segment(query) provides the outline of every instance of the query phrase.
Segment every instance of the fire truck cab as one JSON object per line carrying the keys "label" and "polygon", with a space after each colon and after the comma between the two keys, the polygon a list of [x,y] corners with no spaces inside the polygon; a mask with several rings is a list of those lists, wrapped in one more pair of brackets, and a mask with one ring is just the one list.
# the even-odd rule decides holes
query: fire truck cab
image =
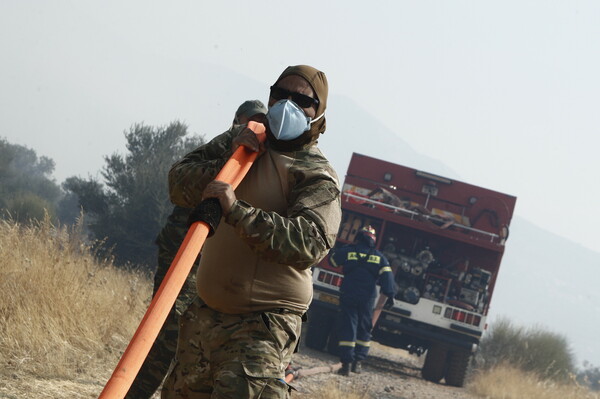
{"label": "fire truck cab", "polygon": [[[374,310],[372,339],[384,345],[405,349],[417,355],[426,354],[422,373],[423,379],[438,382],[444,379],[447,385],[463,387],[469,362],[483,335],[516,201],[515,197],[407,167],[354,153],[351,159],[342,189],[342,223],[338,234],[336,246],[352,244],[359,229],[365,225],[372,225],[377,231],[377,247],[388,258],[395,276],[396,292],[393,307],[384,309],[385,297],[381,294]],[[333,267],[326,258],[313,268],[314,297],[311,305],[305,342],[308,347],[337,353],[336,315],[338,311],[339,292],[343,276],[340,268]]]}

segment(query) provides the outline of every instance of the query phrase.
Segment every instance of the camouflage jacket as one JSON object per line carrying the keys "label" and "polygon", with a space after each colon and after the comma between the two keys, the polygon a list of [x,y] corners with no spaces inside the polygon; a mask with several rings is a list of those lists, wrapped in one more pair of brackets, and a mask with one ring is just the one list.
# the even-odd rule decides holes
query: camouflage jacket
{"label": "camouflage jacket", "polygon": [[[312,294],[309,268],[323,258],[334,244],[341,217],[339,184],[335,172],[315,144],[298,151],[282,153],[269,148],[256,161],[236,191],[237,200],[214,236],[205,244],[197,281],[200,296],[209,306],[227,313],[238,313],[280,307],[305,311]],[[178,206],[193,207],[200,201],[202,190],[214,178],[231,154],[231,141],[243,128],[235,128],[225,132],[187,155],[173,166],[169,174],[170,199]],[[230,297],[223,303],[223,292],[231,292]]]}
{"label": "camouflage jacket", "polygon": [[[257,209],[242,201],[236,201],[225,221],[236,227],[250,245],[258,251],[263,251],[270,259],[279,258],[279,263],[292,264],[298,267],[309,267],[324,257],[328,251],[334,244],[341,216],[340,201],[340,191],[337,175],[321,152],[314,145],[309,148],[287,154],[296,160],[288,171],[289,193],[287,215],[282,215]],[[169,188],[171,201],[176,205],[187,208],[193,208],[200,202],[203,189],[217,174],[231,155],[231,140],[246,126],[241,126],[229,130],[211,140],[211,141],[186,155],[182,160],[173,165],[169,173]],[[314,253],[302,256],[297,254],[299,247],[314,247]],[[319,207],[330,204],[326,211],[333,213],[325,215],[319,212]],[[306,233],[315,227],[319,235],[306,237]],[[304,240],[315,240],[314,244],[298,244]],[[284,236],[278,238],[276,232]]]}

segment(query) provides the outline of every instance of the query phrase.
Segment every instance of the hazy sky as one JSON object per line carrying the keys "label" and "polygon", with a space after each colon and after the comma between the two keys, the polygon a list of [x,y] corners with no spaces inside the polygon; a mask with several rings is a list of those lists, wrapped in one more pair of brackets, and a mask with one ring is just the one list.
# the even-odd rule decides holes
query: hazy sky
{"label": "hazy sky", "polygon": [[600,1],[380,1],[376,2],[338,1],[189,1],[167,2],[129,1],[5,1],[0,2],[0,135],[13,143],[25,145],[56,160],[56,178],[60,182],[68,176],[94,174],[103,166],[102,156],[124,150],[123,131],[136,122],[164,125],[177,118],[188,123],[192,132],[214,136],[229,123],[236,103],[228,103],[233,88],[207,92],[198,83],[207,72],[203,64],[223,68],[257,81],[257,87],[268,87],[285,66],[306,62],[327,72],[332,94],[349,97],[419,151],[448,165],[465,181],[517,196],[516,214],[542,227],[600,252],[600,212],[596,209],[600,196],[599,117],[600,75]]}

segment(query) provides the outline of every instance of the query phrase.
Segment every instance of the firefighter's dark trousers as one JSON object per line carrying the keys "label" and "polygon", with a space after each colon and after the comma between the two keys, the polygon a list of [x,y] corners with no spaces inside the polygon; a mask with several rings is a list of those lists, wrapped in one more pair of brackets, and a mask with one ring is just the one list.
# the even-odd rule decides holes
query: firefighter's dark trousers
{"label": "firefighter's dark trousers", "polygon": [[352,297],[348,295],[342,295],[340,302],[340,312],[338,324],[339,348],[340,359],[344,363],[350,363],[354,361],[362,361],[367,357],[370,345],[372,325],[372,319],[375,297],[365,298]]}

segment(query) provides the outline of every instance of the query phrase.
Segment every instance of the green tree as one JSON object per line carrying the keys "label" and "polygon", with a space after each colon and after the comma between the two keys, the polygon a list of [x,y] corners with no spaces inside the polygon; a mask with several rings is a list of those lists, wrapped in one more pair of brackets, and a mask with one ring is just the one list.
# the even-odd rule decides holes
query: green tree
{"label": "green tree", "polygon": [[68,178],[62,186],[66,191],[75,195],[87,218],[90,230],[96,240],[104,240],[115,256],[118,264],[130,263],[149,267],[155,263],[155,254],[154,241],[159,231],[173,207],[168,198],[168,172],[173,163],[185,154],[203,143],[203,138],[198,136],[187,137],[187,126],[179,122],[174,122],[165,127],[152,127],[137,123],[125,133],[127,153],[123,155],[116,153],[105,158],[105,165],[102,170],[103,182],[92,178],[84,179],[77,177]]}
{"label": "green tree", "polygon": [[52,177],[55,165],[53,160],[44,156],[38,157],[35,151],[26,147],[9,143],[4,139],[0,139],[0,217],[10,217],[21,222],[27,222],[32,219],[42,220],[46,211],[52,218],[56,212],[56,206],[62,195],[61,190]]}

